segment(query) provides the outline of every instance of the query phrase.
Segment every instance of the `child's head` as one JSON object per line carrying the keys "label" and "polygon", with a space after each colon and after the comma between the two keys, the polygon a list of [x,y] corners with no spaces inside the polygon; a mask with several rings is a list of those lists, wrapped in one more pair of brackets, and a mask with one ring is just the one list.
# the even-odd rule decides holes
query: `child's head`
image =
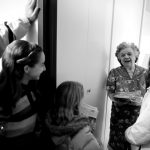
{"label": "child's head", "polygon": [[55,103],[55,107],[58,114],[57,113],[58,117],[59,118],[63,119],[64,118],[68,120],[72,119],[73,116],[79,114],[79,107],[81,100],[82,99],[84,95],[84,91],[83,86],[81,83],[73,81],[65,81],[58,86],[56,90]]}

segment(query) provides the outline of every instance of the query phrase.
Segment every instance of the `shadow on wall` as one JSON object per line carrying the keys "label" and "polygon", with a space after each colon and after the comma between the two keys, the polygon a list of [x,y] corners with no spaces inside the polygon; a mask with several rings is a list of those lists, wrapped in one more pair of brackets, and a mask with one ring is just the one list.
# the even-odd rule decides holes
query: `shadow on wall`
{"label": "shadow on wall", "polygon": [[98,140],[103,142],[104,141],[104,137],[103,128],[105,117],[104,119],[104,114],[106,110],[105,111],[106,93],[106,88],[105,88],[107,76],[106,69],[107,64],[109,60],[108,60],[106,55],[106,51],[104,47],[105,46],[99,45],[99,43],[92,43],[89,45],[89,49],[88,51],[92,50],[92,55],[89,55],[91,59],[94,62],[90,63],[89,69],[92,74],[90,78],[94,78],[90,81],[89,81],[90,86],[94,88],[91,91],[91,97],[89,94],[90,101],[92,98],[92,101],[90,103],[94,106],[96,106],[98,110],[98,114],[96,122],[96,128],[94,134]]}
{"label": "shadow on wall", "polygon": [[103,83],[101,83],[99,89],[101,89],[99,92],[99,101],[97,101],[96,105],[98,109],[99,112],[97,117],[96,124],[96,128],[95,133],[94,133],[98,140],[102,141],[103,144],[105,136],[104,134],[106,133],[104,133],[105,123],[105,118],[103,117],[106,117],[105,114],[106,109],[105,111],[106,106],[105,108],[106,102],[106,91],[105,87],[106,83],[106,78],[107,76],[105,72],[104,73],[102,81],[103,79]]}

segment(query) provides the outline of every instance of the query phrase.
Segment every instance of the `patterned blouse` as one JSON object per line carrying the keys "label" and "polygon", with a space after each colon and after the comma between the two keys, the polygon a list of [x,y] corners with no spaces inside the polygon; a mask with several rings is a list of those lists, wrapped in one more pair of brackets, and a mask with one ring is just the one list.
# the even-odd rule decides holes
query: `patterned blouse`
{"label": "patterned blouse", "polygon": [[[108,147],[110,147],[114,150],[130,150],[131,148],[130,144],[126,141],[124,134],[126,128],[133,124],[136,120],[139,114],[140,108],[140,106],[135,105],[132,103],[133,104],[127,103],[120,103],[121,101],[120,99],[119,103],[113,101],[112,104],[111,112],[110,125],[110,131],[109,138]],[[113,94],[120,92],[138,92],[141,97],[143,97],[146,91],[146,81],[145,79],[147,74],[147,70],[141,67],[136,65],[135,68],[135,69],[132,79],[129,75],[125,68],[122,66],[116,68],[111,70],[109,73],[107,80],[107,87],[108,93],[115,93]]]}

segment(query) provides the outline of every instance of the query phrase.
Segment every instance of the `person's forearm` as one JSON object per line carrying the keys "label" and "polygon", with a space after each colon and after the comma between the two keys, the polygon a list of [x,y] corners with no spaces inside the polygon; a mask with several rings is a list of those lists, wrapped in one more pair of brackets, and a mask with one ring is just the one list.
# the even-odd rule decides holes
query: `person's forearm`
{"label": "person's forearm", "polygon": [[8,24],[10,28],[14,34],[16,38],[16,39],[20,39],[25,36],[28,31],[31,24],[30,23],[28,19],[26,18],[21,18],[23,19],[19,19],[13,22],[9,23]]}

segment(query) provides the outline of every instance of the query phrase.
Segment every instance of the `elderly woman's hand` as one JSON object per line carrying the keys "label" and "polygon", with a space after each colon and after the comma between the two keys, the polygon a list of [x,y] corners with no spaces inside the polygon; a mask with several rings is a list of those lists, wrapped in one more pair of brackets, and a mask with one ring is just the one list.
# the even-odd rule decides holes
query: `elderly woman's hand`
{"label": "elderly woman's hand", "polygon": [[25,11],[25,15],[29,20],[30,23],[34,22],[38,17],[38,16],[40,9],[37,5],[37,0],[28,0],[27,4],[26,5]]}

